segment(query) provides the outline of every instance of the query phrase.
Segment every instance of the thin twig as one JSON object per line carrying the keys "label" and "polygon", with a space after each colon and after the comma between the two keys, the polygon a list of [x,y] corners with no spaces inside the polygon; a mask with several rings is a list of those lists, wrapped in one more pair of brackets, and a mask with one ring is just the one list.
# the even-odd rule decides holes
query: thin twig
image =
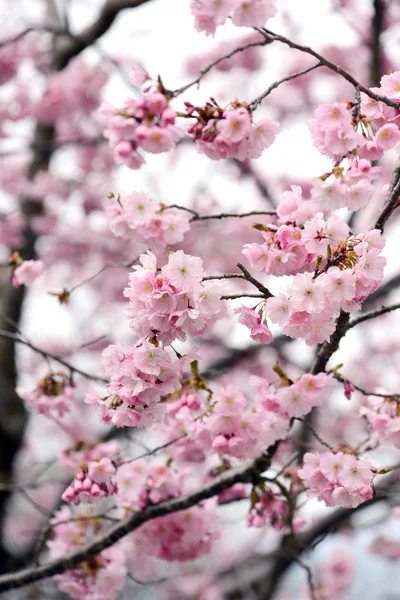
{"label": "thin twig", "polygon": [[318,598],[316,594],[316,591],[312,573],[311,568],[302,561],[299,557],[295,557],[294,560],[300,566],[305,570],[307,577],[308,584],[312,600],[318,600]]}
{"label": "thin twig", "polygon": [[334,449],[330,444],[323,440],[315,430],[312,424],[308,421],[304,419],[299,417],[295,417],[295,420],[299,421],[305,425],[311,432],[312,434],[319,443],[331,451],[334,451]]}
{"label": "thin twig", "polygon": [[85,378],[106,383],[108,383],[108,379],[92,374],[86,372],[72,365],[66,361],[60,356],[51,352],[46,351],[40,348],[28,341],[23,339],[18,335],[8,331],[4,330],[0,330],[0,338],[4,338],[9,339],[26,346],[30,348],[35,352],[39,354],[45,358],[54,360],[65,367],[70,370],[71,373],[75,373],[80,375]]}
{"label": "thin twig", "polygon": [[254,285],[266,298],[273,297],[273,295],[263,284],[253,277],[247,269],[240,263],[237,264],[237,265],[239,269],[243,272],[243,278]]}
{"label": "thin twig", "polygon": [[283,83],[299,77],[308,73],[324,65],[319,61],[317,63],[310,67],[298,72],[294,73],[279,80],[270,85],[265,92],[262,93],[249,104],[248,108],[250,112],[253,112],[269,94]]}
{"label": "thin twig", "polygon": [[358,88],[369,97],[376,101],[380,101],[400,111],[400,104],[385,96],[374,92],[357,81],[352,75],[336,64],[327,59],[311,48],[294,42],[283,36],[275,33],[270,30],[262,28],[255,28],[255,30],[262,34],[269,42],[278,41],[285,44],[291,48],[313,56],[316,58],[326,67],[340,75],[355,87]]}
{"label": "thin twig", "polygon": [[30,33],[35,32],[46,32],[50,33],[54,35],[69,35],[68,31],[64,29],[60,28],[56,28],[49,25],[38,25],[40,24],[30,26],[25,29],[17,34],[6,39],[0,41],[0,48],[4,47],[11,44],[18,42]]}
{"label": "thin twig", "polygon": [[248,298],[254,298],[265,299],[265,295],[263,294],[232,294],[234,295],[229,295],[221,296],[222,301],[223,300],[233,300],[247,297]]}
{"label": "thin twig", "polygon": [[236,54],[244,51],[250,48],[255,47],[259,47],[267,45],[270,42],[264,38],[257,42],[252,42],[245,45],[237,48],[225,55],[217,59],[211,63],[201,71],[199,76],[196,79],[182,87],[172,91],[168,91],[169,95],[174,98],[183,93],[195,85],[200,83],[204,76],[212,70],[216,66],[220,63],[232,57]]}
{"label": "thin twig", "polygon": [[355,326],[363,322],[373,319],[377,317],[391,312],[400,308],[400,303],[396,304],[372,311],[353,320],[349,322],[347,328],[350,329]]}
{"label": "thin twig", "polygon": [[361,387],[355,384],[335,371],[331,371],[334,377],[343,384],[347,382],[351,384],[355,389],[361,393],[366,396],[370,396],[379,397],[386,399],[390,399],[396,401],[400,401],[400,393],[380,393],[368,391]]}
{"label": "thin twig", "polygon": [[125,460],[120,464],[125,464],[134,462],[140,459],[145,458],[151,456],[164,449],[187,437],[187,434],[182,434],[182,435],[166,443],[146,452],[138,456],[131,459]]}
{"label": "thin twig", "polygon": [[271,216],[276,216],[276,211],[252,211],[245,213],[240,214],[234,213],[222,213],[211,215],[200,215],[197,211],[181,206],[174,204],[175,205],[162,206],[161,212],[172,208],[181,210],[190,213],[194,216],[190,220],[190,222],[202,221],[211,220],[218,220],[226,218],[243,218],[253,216],[258,216],[262,215]]}
{"label": "thin twig", "polygon": [[69,290],[67,290],[67,293],[70,297],[71,293],[83,285],[88,283],[92,281],[108,269],[113,268],[130,268],[137,262],[138,258],[137,256],[133,261],[129,261],[128,263],[113,262],[107,263],[101,267],[101,269],[91,276],[85,279],[79,283],[75,285]]}

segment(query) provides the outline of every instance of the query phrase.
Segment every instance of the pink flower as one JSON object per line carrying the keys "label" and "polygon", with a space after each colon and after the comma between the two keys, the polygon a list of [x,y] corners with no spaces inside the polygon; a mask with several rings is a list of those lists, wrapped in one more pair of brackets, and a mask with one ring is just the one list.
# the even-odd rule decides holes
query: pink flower
{"label": "pink flower", "polygon": [[273,336],[267,325],[263,320],[262,313],[254,310],[242,305],[234,311],[236,314],[240,314],[239,321],[250,329],[250,338],[257,342],[267,344],[273,342]]}
{"label": "pink flower", "polygon": [[258,150],[263,150],[268,148],[274,141],[279,127],[278,123],[267,119],[263,119],[255,124],[252,130],[250,140],[251,138],[251,144]]}
{"label": "pink flower", "polygon": [[269,319],[274,323],[278,324],[282,327],[284,327],[288,324],[290,316],[290,302],[287,297],[283,294],[278,294],[277,296],[273,297],[267,299],[266,304],[266,312]]}
{"label": "pink flower", "polygon": [[136,133],[136,138],[145,151],[156,153],[166,152],[173,148],[176,142],[171,132],[165,129],[158,127],[150,127],[138,126]]}
{"label": "pink flower", "polygon": [[[396,146],[400,140],[400,130],[396,125],[392,123],[386,124],[377,131],[375,138],[376,143],[381,149],[386,150],[390,149]],[[399,97],[400,100],[400,94]]]}
{"label": "pink flower", "polygon": [[227,139],[234,143],[240,142],[246,137],[247,137],[251,130],[251,121],[249,112],[244,108],[240,108],[235,110],[229,110],[224,112],[224,118],[218,121],[217,126],[218,131]]}
{"label": "pink flower", "polygon": [[91,461],[88,466],[88,477],[98,484],[104,483],[110,480],[113,475],[114,475],[116,470],[111,460],[107,457],[103,457],[98,461]]}
{"label": "pink flower", "polygon": [[250,335],[251,339],[258,343],[267,344],[271,343],[273,340],[273,336],[271,331],[266,323],[261,323],[255,327],[251,330]]}
{"label": "pink flower", "polygon": [[237,26],[263,27],[268,19],[274,16],[276,12],[276,8],[275,6],[276,0],[239,0],[236,5],[232,14],[232,23]]}
{"label": "pink flower", "polygon": [[257,326],[260,322],[260,316],[255,310],[242,305],[233,311],[235,312],[233,313],[241,315],[240,316],[238,321],[250,329],[251,329]]}
{"label": "pink flower", "polygon": [[175,125],[176,114],[168,105],[167,98],[162,94],[158,92],[144,96],[140,99],[127,99],[120,110],[107,105],[102,105],[99,111],[107,121],[107,125],[103,135],[108,139],[116,154],[117,161],[122,162],[131,168],[138,169],[144,161],[143,157],[137,152],[140,147],[152,153],[159,153],[166,152],[173,148],[183,134]]}
{"label": "pink flower", "polygon": [[163,272],[172,284],[178,287],[184,287],[190,289],[197,285],[205,273],[202,266],[203,261],[200,258],[184,254],[183,250],[180,250],[170,255],[167,265],[163,267]]}
{"label": "pink flower", "polygon": [[381,80],[379,92],[384,95],[394,100],[399,101],[400,99],[400,71],[396,71],[388,75],[384,75]]}
{"label": "pink flower", "polygon": [[339,482],[348,489],[356,490],[370,484],[374,476],[373,472],[371,470],[372,465],[369,463],[363,462],[350,455],[346,455],[344,459],[343,467],[338,477]]}
{"label": "pink flower", "polygon": [[311,273],[304,273],[296,276],[290,289],[291,300],[294,307],[299,311],[316,312],[321,312],[324,305],[324,285],[321,277],[314,280]]}
{"label": "pink flower", "polygon": [[25,260],[21,265],[17,267],[13,273],[12,279],[12,283],[14,287],[18,287],[21,285],[30,285],[42,274],[44,269],[44,265],[42,261],[38,260]]}
{"label": "pink flower", "polygon": [[139,64],[135,64],[132,68],[129,77],[130,82],[135,86],[140,86],[144,83],[150,78],[149,75],[143,67]]}
{"label": "pink flower", "polygon": [[345,396],[349,401],[351,398],[351,396],[354,391],[356,390],[355,385],[348,381],[345,381],[344,384],[344,392]]}
{"label": "pink flower", "polygon": [[278,124],[267,120],[254,124],[246,103],[239,105],[238,101],[231,103],[231,108],[223,109],[213,102],[207,102],[204,107],[194,106],[187,103],[186,110],[189,117],[197,121],[189,127],[188,134],[195,140],[199,150],[213,160],[218,160],[224,158],[234,158],[241,161],[260,157],[263,151],[271,145],[275,138]]}
{"label": "pink flower", "polygon": [[341,270],[337,267],[331,267],[328,271],[324,280],[325,286],[325,292],[327,300],[335,309],[338,307],[345,308],[344,301],[350,301],[355,297],[356,289],[356,276],[353,270],[349,269],[345,270]]}
{"label": "pink flower", "polygon": [[345,459],[346,455],[342,453],[337,453],[337,454],[326,452],[321,456],[320,463],[320,469],[323,475],[330,481],[336,483],[338,480],[338,475],[341,473],[345,463]]}
{"label": "pink flower", "polygon": [[339,505],[345,508],[354,508],[363,502],[372,498],[373,494],[372,483],[374,476],[373,466],[369,462],[364,462],[349,454],[326,452],[320,457],[307,453],[304,458],[305,466],[298,471],[298,475],[306,481],[309,488],[309,495],[315,495],[329,506]]}

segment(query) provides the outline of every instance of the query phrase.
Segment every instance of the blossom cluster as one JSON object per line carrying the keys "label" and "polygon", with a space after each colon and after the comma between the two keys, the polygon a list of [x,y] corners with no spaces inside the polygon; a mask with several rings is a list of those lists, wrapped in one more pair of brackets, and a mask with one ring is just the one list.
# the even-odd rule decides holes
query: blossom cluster
{"label": "blossom cluster", "polygon": [[278,223],[259,227],[265,240],[262,244],[254,243],[245,245],[243,252],[254,269],[276,275],[293,275],[293,281],[288,287],[287,292],[267,299],[265,311],[268,318],[282,327],[285,334],[294,338],[303,338],[309,346],[328,340],[334,329],[334,319],[341,309],[348,312],[358,309],[362,301],[380,286],[386,259],[381,254],[385,241],[379,230],[371,230],[366,234],[350,235],[349,227],[336,215],[326,219],[318,212],[306,217],[312,205],[308,201],[301,205],[299,187],[289,192],[278,210]]}
{"label": "blossom cluster", "polygon": [[213,404],[212,409],[207,416],[195,423],[193,435],[202,443],[204,450],[208,448],[217,453],[238,458],[252,458],[257,456],[277,440],[284,438],[289,429],[289,420],[276,413],[266,410],[261,398],[257,397],[254,402],[248,403],[247,398],[234,386],[230,385],[213,394]]}
{"label": "blossom cluster", "polygon": [[216,502],[211,498],[187,510],[173,513],[166,516],[151,520],[138,530],[134,540],[136,553],[140,554],[145,551],[156,558],[168,561],[185,561],[192,560],[210,553],[213,541],[219,536],[215,528],[216,508]]}
{"label": "blossom cluster", "polygon": [[337,161],[344,157],[354,150],[363,143],[363,137],[355,128],[351,107],[348,103],[336,103],[321,105],[314,112],[315,119],[309,123],[314,143],[317,148],[321,153],[330,157]]}
{"label": "blossom cluster", "polygon": [[273,341],[273,336],[266,322],[265,316],[262,309],[257,311],[243,305],[234,310],[234,314],[239,314],[239,322],[241,323],[250,329],[250,335],[251,339],[259,343],[267,344]]}
{"label": "blossom cluster", "polygon": [[156,256],[150,252],[140,256],[141,265],[133,266],[134,272],[129,277],[129,287],[125,289],[124,294],[130,300],[127,315],[135,332],[141,337],[156,336],[158,340],[164,344],[170,344],[174,339],[185,340],[187,335],[195,336],[202,335],[211,330],[216,320],[224,316],[225,308],[221,299],[221,286],[211,281],[203,281],[205,274],[200,258],[188,255],[180,250],[169,255],[167,264],[158,269]]}
{"label": "blossom cluster", "polygon": [[48,416],[62,416],[70,411],[70,407],[71,401],[74,396],[74,390],[69,379],[63,371],[51,372],[41,378],[34,389],[30,389],[19,387],[16,388],[17,393],[24,401],[26,405],[38,411],[40,414]]}
{"label": "blossom cluster", "polygon": [[[400,129],[398,125],[399,110],[364,95],[360,106],[349,103],[338,102],[319,106],[314,113],[314,118],[310,123],[310,129],[314,143],[320,152],[338,162],[346,157],[351,159],[356,155],[361,159],[372,161],[379,159],[385,151],[392,149],[398,150],[400,146]],[[398,90],[396,88],[400,79],[400,70],[382,77],[380,87],[371,88],[375,93],[386,96],[395,101],[399,100]],[[351,192],[349,196],[350,204],[349,208],[353,210]],[[347,206],[345,197],[343,197],[341,206]],[[367,187],[364,183],[364,196],[367,192]]]}
{"label": "blossom cluster", "polygon": [[41,100],[38,104],[35,111],[35,116],[41,121],[47,123],[54,123],[59,120],[65,118],[70,119],[72,114],[77,112],[84,113],[91,113],[99,106],[101,89],[105,84],[108,78],[107,73],[98,67],[86,64],[83,60],[75,59],[68,66],[65,70],[52,74],[48,89]]}
{"label": "blossom cluster", "polygon": [[342,452],[326,452],[321,455],[306,453],[304,457],[304,464],[297,474],[304,480],[308,488],[308,494],[315,496],[320,500],[324,501],[327,506],[339,505],[345,508],[354,508],[373,497],[372,483],[376,473],[376,469],[372,463],[358,459],[353,455]]}
{"label": "blossom cluster", "polygon": [[156,341],[142,340],[125,352],[117,345],[109,345],[103,353],[103,362],[106,373],[111,379],[105,397],[93,392],[89,392],[84,402],[97,407],[102,421],[107,424],[112,424],[118,427],[145,427],[150,425],[155,421],[163,420],[165,412],[165,406],[160,401],[162,396],[170,394],[182,388],[180,380],[187,365],[187,358],[172,358],[167,350],[159,346]]}
{"label": "blossom cluster", "polygon": [[253,489],[251,497],[251,505],[246,520],[248,527],[264,527],[267,523],[271,523],[274,528],[279,530],[286,525],[289,511],[289,506],[286,500],[279,499],[273,492],[267,489],[262,484]]}
{"label": "blossom cluster", "polygon": [[74,473],[83,464],[87,464],[94,461],[99,461],[104,458],[114,457],[118,455],[119,447],[119,443],[115,440],[111,440],[103,443],[89,442],[85,440],[78,440],[72,447],[61,450],[58,455],[58,461],[61,466],[68,471]]}
{"label": "blossom cluster", "polygon": [[199,394],[187,393],[175,402],[168,402],[168,410],[166,422],[156,428],[167,434],[169,440],[186,434],[177,447],[170,447],[171,456],[182,462],[202,462],[210,450],[224,457],[228,456],[243,459],[256,457],[277,441],[285,437],[290,428],[290,419],[304,416],[310,412],[313,407],[320,406],[328,400],[333,390],[333,378],[323,373],[317,375],[305,374],[292,384],[288,379],[279,387],[270,385],[262,378],[255,378],[253,382],[257,389],[253,392],[251,402],[235,385],[228,385],[213,392],[211,398],[203,401]]}
{"label": "blossom cluster", "polygon": [[77,472],[73,481],[64,492],[61,498],[65,501],[77,505],[81,503],[92,503],[115,493],[116,491],[116,486],[113,478],[116,470],[114,465],[110,458],[104,457],[98,460],[92,461],[87,464],[82,464]]}
{"label": "blossom cluster", "polygon": [[[118,592],[123,586],[127,575],[126,556],[122,543],[118,543],[100,553],[95,557],[82,562],[80,566],[66,571],[56,578],[60,590],[77,600],[97,600],[101,589],[101,600],[114,600],[117,596]],[[92,513],[84,511],[74,514],[69,507],[63,506],[50,521],[54,534],[54,538],[48,541],[49,555],[51,560],[59,559],[89,542],[93,537],[104,529],[104,521]]]}
{"label": "blossom cluster", "polygon": [[212,160],[217,160],[227,158],[236,159],[240,161],[259,158],[264,150],[268,148],[274,141],[278,128],[278,123],[265,118],[255,124],[247,105],[236,102],[231,103],[226,109],[221,107],[212,99],[203,107],[195,106],[188,102],[185,103],[187,115],[197,121],[188,129],[188,134],[195,140],[198,150]]}
{"label": "blossom cluster", "polygon": [[[363,94],[361,104],[361,111],[373,139],[369,142],[375,151],[375,154],[368,158],[375,160],[380,157],[383,151],[394,148],[398,151],[400,140],[400,130],[398,122],[399,116],[399,110],[380,101],[377,101]],[[394,71],[389,74],[382,76],[379,87],[372,87],[371,90],[377,94],[382,95],[400,104],[400,96],[399,92],[400,82],[400,71]]]}
{"label": "blossom cluster", "polygon": [[240,27],[263,27],[268,19],[274,16],[276,12],[276,0],[224,0],[217,2],[210,0],[193,0],[191,3],[191,9],[192,13],[195,18],[195,29],[199,32],[203,31],[208,35],[214,35],[218,26],[224,25],[229,16],[234,25]]}
{"label": "blossom cluster", "polygon": [[116,160],[132,169],[139,169],[145,161],[143,157],[137,150],[141,149],[151,153],[162,153],[171,150],[182,136],[182,132],[175,126],[176,112],[169,106],[165,95],[159,92],[155,92],[147,95],[140,99],[131,98],[126,100],[122,108],[117,108],[103,104],[100,109],[101,114],[107,118],[107,125],[104,133],[115,153]]}
{"label": "blossom cluster", "polygon": [[366,405],[360,407],[358,412],[360,416],[366,418],[370,426],[372,432],[374,432],[379,442],[386,442],[400,449],[400,419],[397,400],[373,396],[368,396]]}
{"label": "blossom cluster", "polygon": [[[105,458],[98,461],[94,461],[80,468],[73,482],[62,495],[65,501],[77,504],[81,502],[92,503],[110,494],[114,494],[118,506],[128,511],[139,510],[182,495],[187,474],[183,471],[176,473],[165,465],[150,466],[144,459],[124,463],[117,467],[110,461]],[[216,501],[211,499],[187,510],[178,512],[152,520],[128,538],[131,553],[140,555],[140,561],[144,555],[169,561],[176,560],[191,560],[209,552],[213,541],[218,535],[215,525],[216,513]],[[56,545],[60,546],[61,540],[57,540]],[[60,535],[56,527],[56,536]]]}
{"label": "blossom cluster", "polygon": [[[169,561],[176,560],[182,561],[194,559],[210,551],[212,542],[218,535],[215,524],[216,516],[216,501],[212,499],[186,510],[155,519],[147,523],[131,536],[134,548],[133,553],[141,557],[146,555]],[[134,508],[143,509],[148,506],[180,496],[184,491],[184,483],[187,478],[188,473],[181,471],[177,473],[165,465],[149,466],[143,459],[121,465],[118,469],[116,479],[118,485],[117,504],[130,510]]]}
{"label": "blossom cluster", "polygon": [[156,243],[161,246],[182,242],[185,233],[191,228],[189,224],[190,218],[189,213],[175,208],[164,209],[164,205],[151,199],[147,194],[140,192],[134,192],[128,195],[116,198],[112,197],[112,201],[106,208],[105,212],[109,220],[110,228],[114,235],[127,239],[133,230],[138,241],[146,243]]}
{"label": "blossom cluster", "polygon": [[373,167],[366,158],[352,158],[348,160],[348,166],[347,171],[343,166],[334,167],[332,171],[314,180],[311,192],[311,198],[317,205],[319,210],[327,211],[342,208],[346,208],[354,211],[365,207],[369,202],[374,192],[374,187],[373,182],[379,175],[381,171],[381,167]]}

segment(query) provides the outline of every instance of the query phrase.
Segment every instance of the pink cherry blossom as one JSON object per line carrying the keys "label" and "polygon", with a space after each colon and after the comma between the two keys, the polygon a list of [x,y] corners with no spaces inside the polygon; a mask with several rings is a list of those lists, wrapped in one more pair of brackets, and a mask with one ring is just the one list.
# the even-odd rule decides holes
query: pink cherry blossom
{"label": "pink cherry blossom", "polygon": [[18,287],[21,285],[30,285],[42,274],[44,269],[44,265],[42,261],[38,260],[24,260],[22,264],[15,269],[12,276],[12,283],[14,287]]}

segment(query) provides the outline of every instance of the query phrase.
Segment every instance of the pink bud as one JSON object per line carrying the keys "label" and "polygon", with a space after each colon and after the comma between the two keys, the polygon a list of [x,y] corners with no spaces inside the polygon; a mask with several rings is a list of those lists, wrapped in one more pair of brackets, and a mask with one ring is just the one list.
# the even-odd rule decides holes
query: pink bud
{"label": "pink bud", "polygon": [[351,382],[347,381],[344,384],[344,390],[345,396],[349,401],[351,398],[351,396],[354,391],[355,391],[355,387]]}

